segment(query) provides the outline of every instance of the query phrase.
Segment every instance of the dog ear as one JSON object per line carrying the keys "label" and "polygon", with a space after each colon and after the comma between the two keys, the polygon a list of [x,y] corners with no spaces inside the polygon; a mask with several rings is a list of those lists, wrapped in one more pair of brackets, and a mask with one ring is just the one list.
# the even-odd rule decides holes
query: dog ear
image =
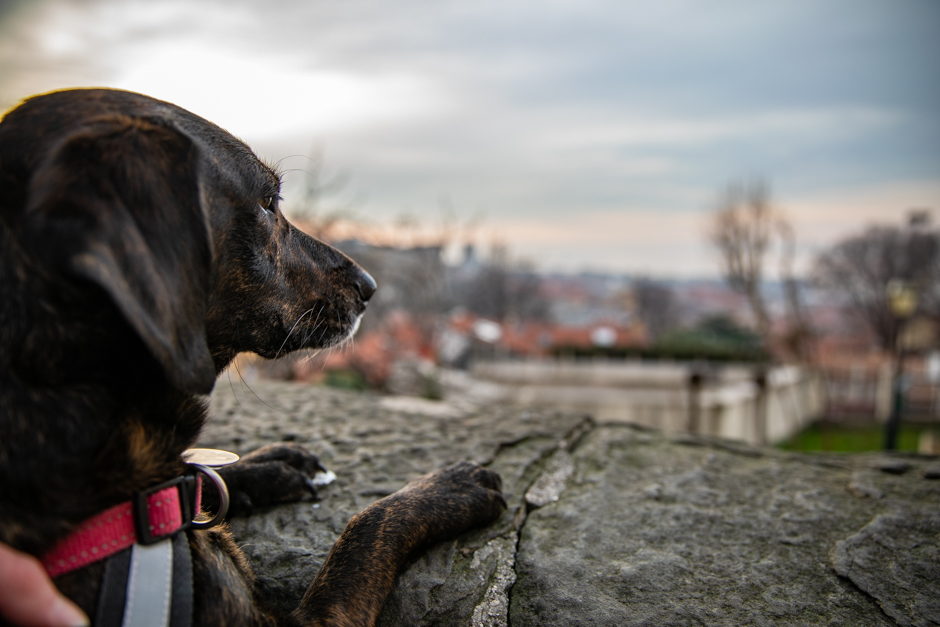
{"label": "dog ear", "polygon": [[208,222],[200,198],[198,148],[183,133],[151,120],[119,116],[98,119],[65,139],[36,171],[32,179],[26,219],[35,245],[45,249],[59,270],[98,284],[104,289],[162,367],[172,385],[189,393],[209,393],[217,376],[206,340],[205,325],[213,249]]}

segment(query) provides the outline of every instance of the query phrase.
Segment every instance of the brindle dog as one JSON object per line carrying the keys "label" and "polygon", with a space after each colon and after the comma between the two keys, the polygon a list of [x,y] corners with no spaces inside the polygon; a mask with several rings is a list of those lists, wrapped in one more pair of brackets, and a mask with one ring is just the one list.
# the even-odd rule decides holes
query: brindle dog
{"label": "brindle dog", "polygon": [[[109,90],[71,90],[31,98],[5,116],[0,129],[0,542],[39,556],[83,520],[185,471],[180,454],[194,443],[207,416],[206,398],[218,374],[243,350],[270,357],[296,349],[335,346],[353,335],[375,285],[371,277],[341,253],[295,229],[278,210],[279,177],[244,144],[218,127],[174,105],[134,93]],[[495,472],[463,462],[425,476],[373,504],[351,520],[294,613],[278,616],[253,595],[252,575],[244,557],[225,529],[187,531],[193,559],[193,625],[373,625],[400,569],[414,550],[495,520],[505,506]],[[298,499],[309,489],[306,474],[320,466],[314,456],[298,447],[282,446],[251,455],[223,472],[240,500],[265,505]],[[56,578],[56,584],[94,619],[103,566],[102,561]]]}

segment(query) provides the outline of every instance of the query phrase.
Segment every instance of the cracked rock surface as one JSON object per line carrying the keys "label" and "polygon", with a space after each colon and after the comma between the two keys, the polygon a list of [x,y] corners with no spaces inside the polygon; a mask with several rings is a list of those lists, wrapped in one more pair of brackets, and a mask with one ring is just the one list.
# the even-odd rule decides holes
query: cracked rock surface
{"label": "cracked rock surface", "polygon": [[231,522],[234,534],[253,564],[263,594],[288,608],[295,606],[350,516],[416,477],[453,461],[470,460],[486,464],[502,475],[509,508],[497,523],[415,555],[384,608],[380,626],[457,625],[940,625],[940,480],[930,478],[938,460],[913,456],[802,456],[685,436],[674,438],[624,425],[598,425],[586,417],[545,410],[432,403],[273,382],[231,385],[223,378],[212,398],[214,415],[199,444],[244,454],[263,444],[287,440],[307,445],[338,478],[320,490],[319,500],[274,507]]}
{"label": "cracked rock surface", "polygon": [[878,516],[861,530],[846,540],[837,543],[833,558],[836,570],[874,598],[888,615],[897,620],[898,625],[919,627],[940,624],[940,541],[940,509],[935,506],[917,507]]}

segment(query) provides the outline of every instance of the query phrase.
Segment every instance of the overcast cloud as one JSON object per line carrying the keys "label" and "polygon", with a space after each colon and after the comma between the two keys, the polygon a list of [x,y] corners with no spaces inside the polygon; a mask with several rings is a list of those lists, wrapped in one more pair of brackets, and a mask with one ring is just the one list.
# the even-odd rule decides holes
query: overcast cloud
{"label": "overcast cloud", "polygon": [[545,269],[606,269],[674,276],[714,275],[718,268],[704,241],[706,212],[729,181],[766,177],[778,204],[791,216],[807,260],[816,249],[873,221],[899,223],[911,207],[940,207],[940,2],[914,1],[662,2],[413,2],[272,0],[147,2],[33,0],[0,4],[0,106],[6,109],[30,94],[71,86],[111,86],[139,91],[177,103],[229,129],[286,169],[305,169],[312,149],[324,150],[327,171],[348,170],[352,178],[343,193],[364,214],[385,221],[406,211],[436,221],[446,196],[463,219],[485,211],[480,239],[499,238]]}

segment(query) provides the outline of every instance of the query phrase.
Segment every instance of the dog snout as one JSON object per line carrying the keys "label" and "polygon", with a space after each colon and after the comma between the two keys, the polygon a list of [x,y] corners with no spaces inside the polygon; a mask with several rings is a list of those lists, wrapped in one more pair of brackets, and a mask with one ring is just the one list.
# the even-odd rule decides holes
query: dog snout
{"label": "dog snout", "polygon": [[377,285],[373,277],[361,268],[354,265],[351,269],[351,281],[356,287],[363,302],[367,303],[377,289]]}

